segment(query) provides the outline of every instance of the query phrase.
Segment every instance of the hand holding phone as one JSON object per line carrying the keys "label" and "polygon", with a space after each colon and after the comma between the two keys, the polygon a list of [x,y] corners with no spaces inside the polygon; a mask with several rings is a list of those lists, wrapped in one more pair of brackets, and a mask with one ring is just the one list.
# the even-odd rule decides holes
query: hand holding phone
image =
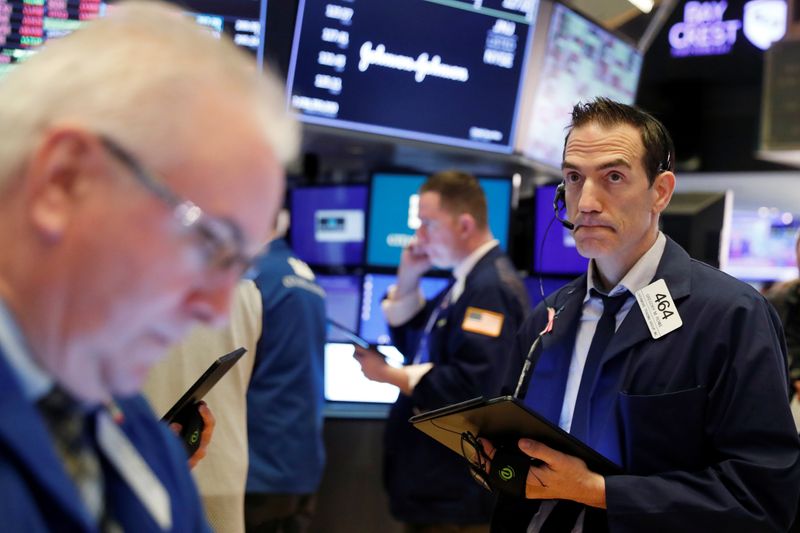
{"label": "hand holding phone", "polygon": [[422,245],[420,244],[415,236],[402,252],[400,263],[397,274],[397,285],[398,296],[404,295],[416,290],[420,278],[433,266],[430,258]]}

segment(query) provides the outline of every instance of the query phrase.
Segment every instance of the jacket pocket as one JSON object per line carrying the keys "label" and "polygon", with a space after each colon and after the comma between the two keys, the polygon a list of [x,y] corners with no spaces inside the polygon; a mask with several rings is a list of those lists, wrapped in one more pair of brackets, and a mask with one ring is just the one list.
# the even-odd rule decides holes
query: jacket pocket
{"label": "jacket pocket", "polygon": [[704,424],[707,396],[705,387],[700,386],[690,389],[653,395],[631,395],[620,391],[620,407],[623,431],[623,453],[626,469],[629,473],[644,475],[678,469],[689,470],[702,467],[705,463],[705,437]]}

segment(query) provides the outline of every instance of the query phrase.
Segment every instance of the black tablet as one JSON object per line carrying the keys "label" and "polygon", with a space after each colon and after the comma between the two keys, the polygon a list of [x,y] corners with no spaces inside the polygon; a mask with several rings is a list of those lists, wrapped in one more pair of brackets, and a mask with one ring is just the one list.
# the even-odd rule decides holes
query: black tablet
{"label": "black tablet", "polygon": [[417,415],[409,420],[415,427],[460,455],[462,454],[462,444],[463,436],[468,433],[475,437],[483,437],[495,444],[515,444],[519,438],[532,438],[564,453],[581,458],[585,461],[590,470],[602,475],[622,474],[622,468],[586,444],[537,413],[531,410],[520,401],[510,396],[504,396],[491,399],[476,398]]}
{"label": "black tablet", "polygon": [[200,377],[181,397],[167,412],[161,419],[168,423],[176,422],[181,416],[181,412],[185,409],[193,406],[203,398],[208,392],[233,366],[247,351],[245,348],[241,347],[233,351],[216,359]]}

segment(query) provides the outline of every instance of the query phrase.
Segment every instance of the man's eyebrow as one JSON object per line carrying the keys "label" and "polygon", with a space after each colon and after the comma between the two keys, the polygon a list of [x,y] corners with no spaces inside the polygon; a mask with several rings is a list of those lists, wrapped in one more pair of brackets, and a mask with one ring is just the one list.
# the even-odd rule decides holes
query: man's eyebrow
{"label": "man's eyebrow", "polygon": [[[628,169],[632,168],[630,163],[626,159],[618,158],[593,168],[599,170],[603,170],[611,168],[619,167],[623,167]],[[579,166],[566,160],[563,161],[561,166],[562,170],[566,169],[575,170],[579,170]]]}

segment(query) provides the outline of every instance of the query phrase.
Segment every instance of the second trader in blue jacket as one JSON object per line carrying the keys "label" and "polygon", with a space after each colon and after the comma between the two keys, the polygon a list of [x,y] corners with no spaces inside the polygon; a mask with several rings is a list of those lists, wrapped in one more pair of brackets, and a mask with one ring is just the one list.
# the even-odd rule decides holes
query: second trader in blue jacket
{"label": "second trader in blue jacket", "polygon": [[[512,264],[493,237],[488,226],[488,210],[484,193],[475,177],[459,171],[445,171],[433,175],[421,186],[419,198],[419,225],[415,240],[402,254],[396,286],[392,287],[382,305],[395,346],[406,356],[406,365],[401,368],[391,367],[368,350],[357,349],[357,357],[368,378],[397,385],[402,393],[392,408],[387,424],[385,439],[384,479],[393,515],[406,524],[406,531],[431,533],[445,531],[469,533],[487,531],[492,504],[492,497],[472,481],[462,458],[409,425],[408,420],[415,413],[434,409],[482,395],[488,397],[498,394],[515,333],[523,321],[528,309],[527,293]],[[453,269],[453,283],[434,298],[426,302],[419,288],[419,278],[433,266]]]}

